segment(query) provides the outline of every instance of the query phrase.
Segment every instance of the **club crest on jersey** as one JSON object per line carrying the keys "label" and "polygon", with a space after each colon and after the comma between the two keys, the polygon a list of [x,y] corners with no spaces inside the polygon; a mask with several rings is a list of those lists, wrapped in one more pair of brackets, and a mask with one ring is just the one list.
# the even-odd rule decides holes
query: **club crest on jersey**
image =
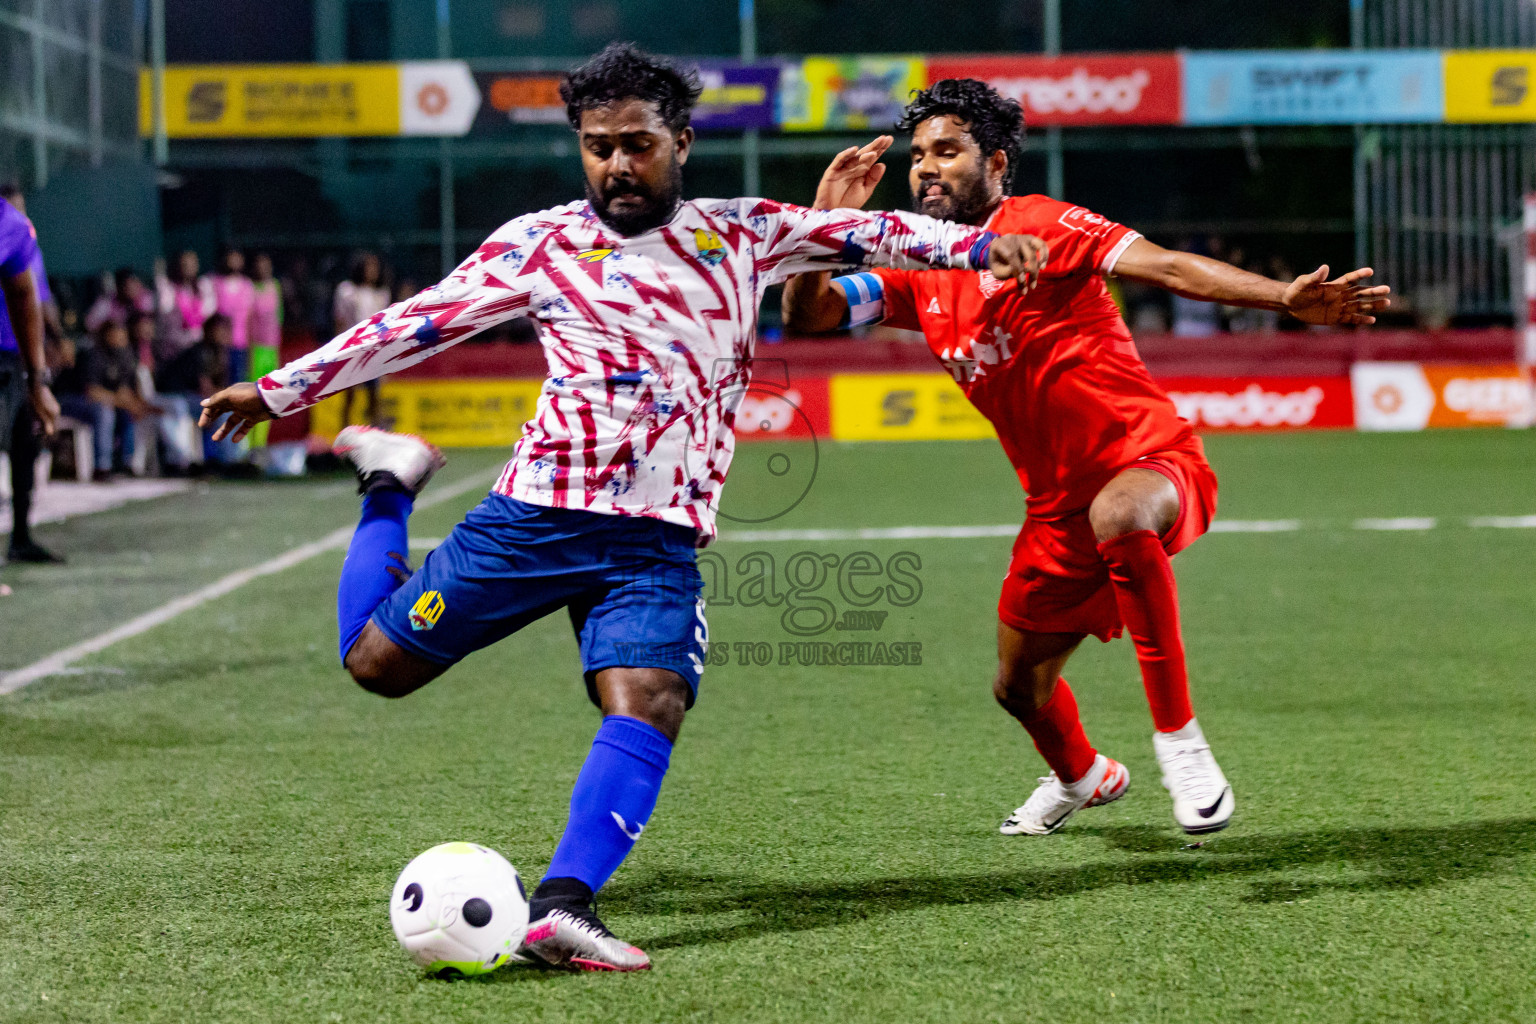
{"label": "club crest on jersey", "polygon": [[999,280],[988,270],[982,270],[979,275],[979,287],[984,297],[989,298],[1005,287],[1005,282]]}
{"label": "club crest on jersey", "polygon": [[719,266],[725,257],[726,251],[720,236],[712,230],[696,229],[694,233],[696,247],[699,259],[712,268]]}
{"label": "club crest on jersey", "polygon": [[445,603],[439,591],[431,590],[422,594],[414,604],[409,615],[409,620],[413,631],[430,630],[436,625],[445,608]]}

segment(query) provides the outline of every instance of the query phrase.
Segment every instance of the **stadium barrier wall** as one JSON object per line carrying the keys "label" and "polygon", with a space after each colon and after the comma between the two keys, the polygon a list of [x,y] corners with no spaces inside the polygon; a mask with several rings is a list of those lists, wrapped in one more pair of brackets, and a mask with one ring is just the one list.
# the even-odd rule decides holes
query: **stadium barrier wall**
{"label": "stadium barrier wall", "polygon": [[[1509,330],[1458,332],[1303,332],[1212,338],[1145,337],[1138,343],[1151,371],[1185,417],[1201,432],[1315,429],[1412,430],[1447,427],[1528,426],[1536,416],[1536,400],[1530,378],[1512,357],[1519,333]],[[922,344],[888,340],[763,343],[754,362],[754,379],[738,406],[737,435],[743,441],[768,439],[903,440],[984,439],[994,432]],[[384,381],[381,392],[384,413],[396,429],[417,433],[444,447],[511,445],[535,410],[546,365],[538,345],[464,344]],[[307,425],[287,419],[273,426],[285,435],[330,438],[341,428],[339,397],[313,408]]]}

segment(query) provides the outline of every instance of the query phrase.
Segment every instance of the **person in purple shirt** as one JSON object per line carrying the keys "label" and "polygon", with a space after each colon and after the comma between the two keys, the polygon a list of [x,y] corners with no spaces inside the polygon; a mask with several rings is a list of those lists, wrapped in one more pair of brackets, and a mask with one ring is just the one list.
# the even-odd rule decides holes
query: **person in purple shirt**
{"label": "person in purple shirt", "polygon": [[13,523],[6,560],[38,563],[63,561],[32,540],[29,521],[35,464],[43,436],[53,434],[60,408],[51,391],[44,345],[44,303],[51,301],[33,224],[26,218],[19,188],[0,185],[0,296],[5,310],[0,315],[0,450],[10,453]]}

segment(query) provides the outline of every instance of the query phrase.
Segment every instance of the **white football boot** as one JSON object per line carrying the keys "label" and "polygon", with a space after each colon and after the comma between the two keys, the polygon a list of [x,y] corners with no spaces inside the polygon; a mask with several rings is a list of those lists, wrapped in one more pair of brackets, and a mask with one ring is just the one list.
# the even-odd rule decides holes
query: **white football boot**
{"label": "white football boot", "polygon": [[1196,720],[1192,719],[1182,728],[1174,732],[1154,732],[1154,746],[1162,771],[1162,783],[1172,796],[1175,819],[1187,834],[1200,834],[1218,831],[1227,826],[1235,810],[1235,798],[1230,785],[1215,760]]}
{"label": "white football boot", "polygon": [[1084,777],[1071,784],[1062,783],[1054,772],[1038,780],[1040,784],[1024,805],[1018,808],[1000,827],[999,832],[1009,835],[1020,834],[1047,835],[1057,830],[1079,810],[1110,803],[1122,797],[1129,788],[1129,774],[1124,765],[1100,753]]}
{"label": "white football boot", "polygon": [[577,970],[627,972],[651,969],[650,959],[645,952],[620,940],[606,928],[589,906],[567,905],[550,911],[529,926],[523,945],[519,951],[524,957],[533,956],[553,966]]}
{"label": "white football boot", "polygon": [[332,447],[334,454],[350,462],[358,475],[361,490],[367,491],[380,474],[386,474],[412,495],[419,493],[435,473],[446,464],[446,459],[436,447],[414,435],[395,433],[367,426],[346,426],[338,435]]}

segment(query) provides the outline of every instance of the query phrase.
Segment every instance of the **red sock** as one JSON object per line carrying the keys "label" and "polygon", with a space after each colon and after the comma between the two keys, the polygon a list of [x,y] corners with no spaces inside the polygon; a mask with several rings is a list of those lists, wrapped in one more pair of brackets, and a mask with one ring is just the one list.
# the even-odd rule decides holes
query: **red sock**
{"label": "red sock", "polygon": [[1087,739],[1080,721],[1077,703],[1074,694],[1065,679],[1058,679],[1054,694],[1029,720],[1022,723],[1042,756],[1061,781],[1070,783],[1080,780],[1092,767],[1098,752]]}
{"label": "red sock", "polygon": [[1100,544],[1099,550],[1109,568],[1119,612],[1133,640],[1156,730],[1165,732],[1180,729],[1194,717],[1190,701],[1184,646],[1181,637],[1176,586],[1169,559],[1156,533],[1143,529]]}

